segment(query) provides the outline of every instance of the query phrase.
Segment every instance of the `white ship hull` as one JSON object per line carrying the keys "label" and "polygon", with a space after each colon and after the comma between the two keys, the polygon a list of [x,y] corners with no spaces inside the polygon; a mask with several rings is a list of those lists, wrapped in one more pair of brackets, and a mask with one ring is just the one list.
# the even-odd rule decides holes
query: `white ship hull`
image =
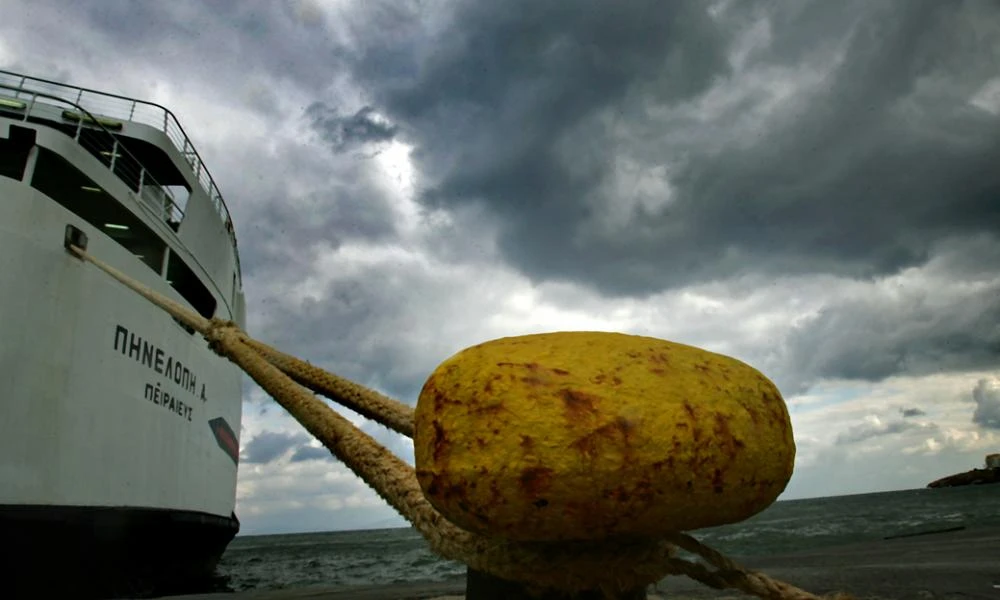
{"label": "white ship hull", "polygon": [[167,314],[95,268],[72,258],[61,244],[67,222],[90,231],[90,252],[121,264],[136,263],[124,271],[167,294],[174,292],[163,282],[144,275],[145,266],[70,213],[23,184],[0,179],[0,255],[5,263],[0,273],[0,355],[4,400],[0,434],[0,504],[119,506],[191,510],[227,517],[233,512],[237,465],[219,446],[208,422],[220,416],[233,425],[240,422],[240,370],[210,351],[200,338],[194,338]]}
{"label": "white ship hull", "polygon": [[[37,592],[38,578],[73,572],[72,589],[83,591],[83,583],[110,580],[92,592],[99,595],[131,594],[167,581],[178,583],[210,576],[221,554],[239,528],[234,512],[241,414],[241,372],[160,309],[64,249],[63,238],[68,224],[87,234],[89,252],[155,290],[188,305],[194,296],[181,293],[140,255],[114,238],[80,202],[116,202],[169,249],[164,255],[187,266],[211,296],[214,316],[242,322],[242,295],[238,287],[235,247],[204,240],[213,231],[225,236],[225,225],[206,197],[192,193],[179,228],[143,209],[124,183],[66,134],[0,114],[0,142],[12,139],[11,126],[33,138],[22,179],[9,166],[24,154],[9,143],[4,146],[4,176],[0,176],[0,527],[4,537],[2,563],[13,575],[23,575]],[[62,159],[91,180],[79,198],[50,198]],[[100,199],[85,193],[91,187],[104,189]]]}

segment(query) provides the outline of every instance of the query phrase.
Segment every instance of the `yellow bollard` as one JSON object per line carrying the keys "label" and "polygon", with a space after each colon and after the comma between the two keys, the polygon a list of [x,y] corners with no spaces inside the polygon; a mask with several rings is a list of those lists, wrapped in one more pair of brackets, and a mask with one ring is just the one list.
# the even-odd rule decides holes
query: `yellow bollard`
{"label": "yellow bollard", "polygon": [[443,362],[425,382],[416,407],[414,441],[417,477],[426,497],[443,516],[466,530],[514,541],[598,540],[620,537],[658,538],[671,533],[741,521],[768,507],[785,488],[793,469],[795,448],[787,408],[774,384],[755,369],[735,359],[689,346],[648,337],[602,332],[557,332],[499,339],[468,348]]}

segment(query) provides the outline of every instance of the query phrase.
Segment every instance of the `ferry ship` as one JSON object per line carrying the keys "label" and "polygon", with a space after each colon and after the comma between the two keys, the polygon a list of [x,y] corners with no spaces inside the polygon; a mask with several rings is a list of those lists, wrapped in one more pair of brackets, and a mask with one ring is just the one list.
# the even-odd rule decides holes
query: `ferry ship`
{"label": "ferry ship", "polygon": [[171,111],[154,103],[0,70],[0,554],[0,597],[13,588],[40,598],[48,588],[69,588],[75,597],[154,594],[212,576],[218,560],[239,529],[235,506],[241,412],[241,370],[209,349],[203,338],[100,270],[67,251],[66,239],[88,244],[86,251],[149,287],[208,317],[230,319],[244,327],[245,307],[236,237],[231,216],[204,161]]}

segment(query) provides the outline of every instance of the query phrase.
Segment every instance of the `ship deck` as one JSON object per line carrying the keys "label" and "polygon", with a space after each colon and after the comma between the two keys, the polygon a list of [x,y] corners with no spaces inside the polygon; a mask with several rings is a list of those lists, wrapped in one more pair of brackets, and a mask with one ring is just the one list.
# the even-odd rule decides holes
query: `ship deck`
{"label": "ship deck", "polygon": [[[962,598],[968,600],[1000,598],[1000,526],[936,533],[832,547],[786,555],[738,559],[741,563],[816,594],[824,594],[840,591],[851,593],[858,599],[928,600],[950,598]],[[319,587],[221,594],[174,596],[171,600],[385,600],[399,600],[464,597],[464,580],[450,582],[328,588]],[[749,597],[733,590],[713,590],[684,577],[671,577],[659,584],[649,597],[696,599]]]}

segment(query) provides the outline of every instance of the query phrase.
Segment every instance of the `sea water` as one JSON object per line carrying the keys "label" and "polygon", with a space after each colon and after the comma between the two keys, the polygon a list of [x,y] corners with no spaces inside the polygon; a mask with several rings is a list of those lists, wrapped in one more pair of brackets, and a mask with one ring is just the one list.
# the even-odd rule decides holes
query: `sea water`
{"label": "sea water", "polygon": [[[695,537],[732,557],[764,556],[957,527],[1000,526],[1000,484],[940,489],[927,489],[785,501],[778,502],[756,516],[741,523],[691,532]],[[223,557],[217,572],[233,591],[258,590],[318,585],[339,586],[449,580],[465,575],[464,565],[440,559],[430,553],[422,537],[410,528],[378,530],[236,537]]]}

